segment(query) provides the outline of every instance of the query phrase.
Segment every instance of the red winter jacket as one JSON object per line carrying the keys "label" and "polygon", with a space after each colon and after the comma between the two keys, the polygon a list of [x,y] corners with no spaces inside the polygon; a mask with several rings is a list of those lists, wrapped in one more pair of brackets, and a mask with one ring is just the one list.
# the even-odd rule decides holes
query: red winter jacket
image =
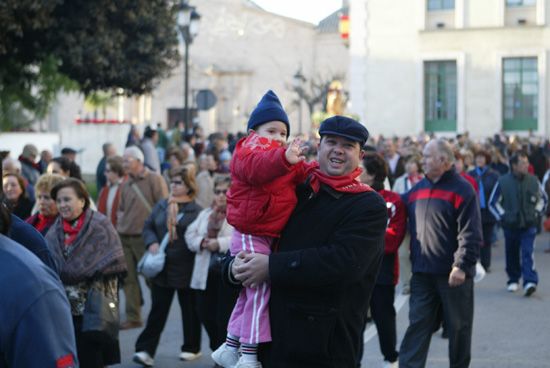
{"label": "red winter jacket", "polygon": [[383,197],[386,202],[388,213],[388,223],[385,235],[385,240],[384,257],[377,281],[378,284],[391,284],[396,285],[399,278],[399,264],[398,249],[404,238],[406,231],[406,210],[400,195],[394,192],[383,189],[377,192]]}
{"label": "red winter jacket", "polygon": [[285,148],[278,142],[251,133],[248,137],[243,138],[237,143],[230,166],[232,183],[227,195],[227,221],[241,233],[261,236],[278,237],[295,207],[297,200],[294,187],[306,179],[306,164],[302,162],[291,166],[285,158]]}

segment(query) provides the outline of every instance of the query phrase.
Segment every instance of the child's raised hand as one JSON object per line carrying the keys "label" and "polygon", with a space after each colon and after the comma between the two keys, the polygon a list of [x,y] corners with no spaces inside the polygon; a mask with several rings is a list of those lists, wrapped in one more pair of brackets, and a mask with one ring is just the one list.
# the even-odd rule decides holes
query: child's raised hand
{"label": "child's raised hand", "polygon": [[305,154],[305,147],[301,147],[302,141],[300,138],[295,138],[288,146],[285,153],[285,157],[287,161],[291,164],[295,164],[305,159],[304,152]]}

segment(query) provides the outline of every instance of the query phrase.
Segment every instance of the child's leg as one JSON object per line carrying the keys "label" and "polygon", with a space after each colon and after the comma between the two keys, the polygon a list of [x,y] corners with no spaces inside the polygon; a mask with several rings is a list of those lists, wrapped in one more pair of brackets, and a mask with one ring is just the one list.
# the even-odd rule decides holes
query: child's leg
{"label": "child's leg", "polygon": [[[247,296],[246,289],[242,289],[237,300],[228,323],[227,331],[228,331],[226,342],[227,344],[227,339],[231,336],[235,338],[238,341],[241,335],[242,317],[244,313],[244,309],[246,304]],[[238,349],[238,343],[237,347]]]}

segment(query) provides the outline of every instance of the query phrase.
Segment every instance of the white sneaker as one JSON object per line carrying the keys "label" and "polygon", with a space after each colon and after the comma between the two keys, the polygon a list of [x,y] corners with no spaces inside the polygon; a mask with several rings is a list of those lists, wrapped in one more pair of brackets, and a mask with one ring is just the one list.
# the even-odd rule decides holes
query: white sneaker
{"label": "white sneaker", "polygon": [[475,284],[479,282],[486,276],[486,272],[484,268],[479,261],[478,263],[477,261],[475,271],[476,269],[476,273],[473,280]]}
{"label": "white sneaker", "polygon": [[153,367],[154,363],[154,359],[148,353],[144,351],[139,351],[141,352],[136,352],[133,356],[133,361],[146,367]]}
{"label": "white sneaker", "polygon": [[515,292],[517,291],[519,287],[518,283],[512,282],[513,283],[509,283],[507,287],[508,292]]}
{"label": "white sneaker", "polygon": [[242,356],[234,367],[235,368],[262,368],[262,364],[260,362],[256,361],[244,361]]}
{"label": "white sneaker", "polygon": [[179,356],[180,360],[187,361],[191,361],[197,359],[202,355],[201,352],[196,353],[188,352],[181,352]]}
{"label": "white sneaker", "polygon": [[215,363],[225,368],[234,368],[238,362],[239,358],[239,355],[237,350],[227,347],[225,342],[211,354],[211,356]]}
{"label": "white sneaker", "polygon": [[399,367],[398,362],[398,361],[393,362],[385,361],[384,362],[383,368],[397,368]]}
{"label": "white sneaker", "polygon": [[531,296],[536,290],[536,284],[532,283],[527,283],[524,288],[524,295],[527,297]]}

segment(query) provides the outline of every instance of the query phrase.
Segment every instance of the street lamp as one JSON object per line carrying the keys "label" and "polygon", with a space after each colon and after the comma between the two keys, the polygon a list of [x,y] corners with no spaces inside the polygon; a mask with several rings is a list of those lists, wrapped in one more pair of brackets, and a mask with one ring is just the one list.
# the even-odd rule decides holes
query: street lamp
{"label": "street lamp", "polygon": [[293,86],[299,97],[298,103],[299,107],[299,133],[301,136],[302,132],[302,103],[304,92],[303,87],[304,83],[306,80],[305,76],[302,74],[301,65],[300,67],[293,77]]}
{"label": "street lamp", "polygon": [[189,46],[197,35],[199,30],[199,25],[201,16],[196,12],[195,7],[191,6],[185,0],[181,2],[179,11],[177,24],[182,36],[185,48],[184,71],[184,108],[185,130],[186,134],[190,132],[190,116],[188,102],[189,78]]}

